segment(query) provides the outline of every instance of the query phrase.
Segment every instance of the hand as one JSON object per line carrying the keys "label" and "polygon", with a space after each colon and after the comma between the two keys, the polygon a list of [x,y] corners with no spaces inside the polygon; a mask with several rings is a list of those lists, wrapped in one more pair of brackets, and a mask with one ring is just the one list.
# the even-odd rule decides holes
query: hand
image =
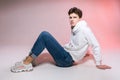
{"label": "hand", "polygon": [[107,69],[111,69],[111,67],[107,65],[97,65],[95,66],[99,69],[103,69],[103,70]]}

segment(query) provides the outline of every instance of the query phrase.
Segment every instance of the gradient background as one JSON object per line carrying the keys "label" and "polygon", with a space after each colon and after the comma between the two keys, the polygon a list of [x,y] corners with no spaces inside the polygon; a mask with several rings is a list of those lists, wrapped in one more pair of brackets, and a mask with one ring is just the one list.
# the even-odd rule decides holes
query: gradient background
{"label": "gradient background", "polygon": [[[120,0],[0,0],[0,64],[0,79],[3,80],[62,80],[75,80],[120,80],[120,74],[119,76],[120,70],[120,62],[119,64],[120,58]],[[105,64],[109,65],[113,68],[109,70],[101,70],[97,69],[92,59],[87,61],[82,64],[77,65],[69,68],[65,68],[57,67],[54,65],[48,63],[42,64],[41,63],[39,67],[34,68],[34,71],[26,73],[15,74],[10,72],[10,68],[15,62],[20,61],[27,55],[41,31],[45,30],[48,31],[63,45],[69,41],[70,33],[70,31],[69,18],[67,13],[70,8],[74,6],[80,8],[83,12],[83,19],[85,19],[86,20],[100,43],[102,50],[103,55],[102,59],[103,64]],[[41,56],[40,60],[50,60],[49,56],[45,57]]]}
{"label": "gradient background", "polygon": [[0,0],[0,44],[1,48],[3,46],[28,46],[32,47],[33,44],[36,39],[41,31],[48,31],[63,45],[69,41],[70,33],[70,28],[68,15],[67,13],[70,8],[75,6],[76,7],[80,8],[83,12],[83,19],[85,19],[86,20],[100,43],[101,47],[103,51],[119,50],[120,48],[120,0]]}

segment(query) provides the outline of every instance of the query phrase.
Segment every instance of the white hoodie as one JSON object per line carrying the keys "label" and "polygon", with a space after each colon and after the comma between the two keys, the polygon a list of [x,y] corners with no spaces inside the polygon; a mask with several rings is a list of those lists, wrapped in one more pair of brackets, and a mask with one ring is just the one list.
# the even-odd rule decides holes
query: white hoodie
{"label": "white hoodie", "polygon": [[90,45],[92,48],[93,54],[96,61],[96,65],[100,65],[101,59],[101,55],[100,48],[99,44],[94,35],[88,26],[86,22],[87,21],[82,20],[78,22],[72,30],[71,34],[71,38],[69,43],[64,45],[64,49],[69,52],[72,57],[74,61],[78,61],[82,59],[85,55],[86,54],[89,47]]}

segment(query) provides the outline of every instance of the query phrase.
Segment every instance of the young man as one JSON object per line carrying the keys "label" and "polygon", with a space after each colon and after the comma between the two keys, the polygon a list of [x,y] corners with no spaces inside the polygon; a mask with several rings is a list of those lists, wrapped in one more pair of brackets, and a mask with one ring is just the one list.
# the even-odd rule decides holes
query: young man
{"label": "young man", "polygon": [[20,62],[15,63],[14,67],[13,65],[10,71],[15,72],[29,71],[33,70],[33,68],[32,63],[34,59],[40,55],[40,54],[44,49],[45,48],[47,49],[53,58],[57,66],[62,67],[69,67],[73,65],[73,64],[77,64],[77,62],[83,58],[86,54],[88,50],[89,46],[91,46],[92,47],[93,55],[95,59],[96,63],[96,67],[100,69],[110,69],[111,67],[106,65],[102,65],[101,60],[101,56],[99,43],[97,41],[94,35],[91,31],[86,22],[87,21],[82,20],[82,11],[79,9],[75,7],[72,7],[68,12],[71,28],[71,37],[70,42],[63,47],[59,44],[51,34],[45,31],[42,32],[39,36],[32,48],[30,53],[26,58],[26,59]]}

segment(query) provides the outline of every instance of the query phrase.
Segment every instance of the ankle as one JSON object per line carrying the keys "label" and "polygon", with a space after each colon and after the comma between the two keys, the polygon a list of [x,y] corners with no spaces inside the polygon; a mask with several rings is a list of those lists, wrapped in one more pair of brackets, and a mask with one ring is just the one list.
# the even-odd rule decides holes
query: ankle
{"label": "ankle", "polygon": [[22,62],[27,65],[31,63],[33,60],[34,59],[30,56],[26,57],[26,59]]}
{"label": "ankle", "polygon": [[27,65],[31,63],[29,62],[23,61],[23,64]]}

